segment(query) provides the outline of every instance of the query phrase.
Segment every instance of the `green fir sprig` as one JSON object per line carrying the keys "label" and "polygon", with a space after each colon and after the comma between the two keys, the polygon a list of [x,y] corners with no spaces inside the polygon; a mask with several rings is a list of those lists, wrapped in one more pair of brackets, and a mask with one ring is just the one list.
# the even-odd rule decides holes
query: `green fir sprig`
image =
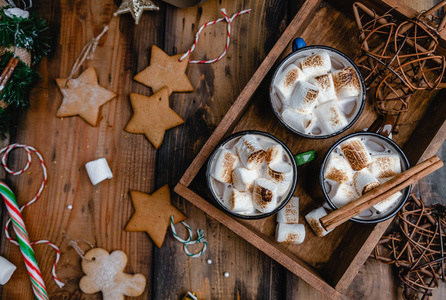
{"label": "green fir sprig", "polygon": [[[29,106],[29,94],[32,84],[36,82],[40,77],[38,73],[19,60],[19,61],[11,77],[5,85],[0,95],[0,99],[13,106],[19,108],[25,108]],[[5,54],[0,57],[0,73],[4,70],[12,56],[14,55],[10,52],[5,52]]]}
{"label": "green fir sprig", "polygon": [[5,137],[5,133],[9,132],[10,130],[16,127],[17,123],[16,121],[17,117],[17,109],[12,106],[10,106],[6,108],[0,108],[0,138],[4,138]]}
{"label": "green fir sprig", "polygon": [[4,11],[11,7],[0,8],[0,46],[10,47],[11,46],[15,46],[28,49],[31,53],[33,65],[39,61],[44,56],[48,55],[50,49],[48,31],[48,27],[45,20],[40,18],[34,13],[30,13],[29,17],[25,18],[14,16],[8,17]]}

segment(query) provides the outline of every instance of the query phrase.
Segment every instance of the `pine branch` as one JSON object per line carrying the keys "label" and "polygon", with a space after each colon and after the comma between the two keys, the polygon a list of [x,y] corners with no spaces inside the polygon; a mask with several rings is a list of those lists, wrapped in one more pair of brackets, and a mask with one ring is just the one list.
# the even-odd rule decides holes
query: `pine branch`
{"label": "pine branch", "polygon": [[[25,108],[29,106],[29,94],[31,87],[40,77],[38,73],[29,67],[20,60],[11,77],[6,84],[4,88],[0,94],[0,99],[13,106],[19,108]],[[6,67],[9,61],[13,55],[11,52],[7,52],[2,56],[0,58],[0,72]]]}
{"label": "pine branch", "polygon": [[0,107],[0,138],[4,138],[4,134],[8,132],[17,126],[17,111],[18,110],[13,107],[7,107],[9,108],[1,109]]}
{"label": "pine branch", "polygon": [[45,20],[38,17],[36,13],[31,13],[27,19],[14,16],[10,17],[5,14],[4,10],[10,7],[0,8],[0,45],[6,47],[15,46],[28,49],[32,55],[32,63],[33,65],[39,61],[42,57],[47,55],[50,49],[48,31],[48,27]]}

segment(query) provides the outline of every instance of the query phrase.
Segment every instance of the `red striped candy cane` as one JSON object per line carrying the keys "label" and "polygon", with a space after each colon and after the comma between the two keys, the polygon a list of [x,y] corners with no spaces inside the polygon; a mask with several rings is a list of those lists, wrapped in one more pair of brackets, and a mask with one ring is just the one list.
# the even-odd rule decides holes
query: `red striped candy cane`
{"label": "red striped candy cane", "polygon": [[[25,145],[19,144],[12,144],[0,150],[0,155],[3,154],[1,162],[5,170],[10,174],[15,175],[19,175],[27,171],[31,164],[32,160],[31,153],[35,153],[39,160],[42,168],[43,174],[43,179],[38,191],[35,197],[18,209],[20,214],[25,208],[37,201],[46,185],[47,179],[47,171],[45,163],[41,154],[33,147]],[[20,148],[25,150],[27,154],[27,161],[23,169],[16,171],[11,170],[7,165],[7,159],[9,154],[12,150]],[[56,259],[52,269],[52,274],[55,281],[58,286],[61,288],[65,285],[58,278],[55,271],[58,262],[60,258],[60,252],[58,247],[54,244],[46,240],[41,240],[30,243],[31,245],[40,244],[45,244],[49,245],[55,249],[56,253]],[[8,229],[9,225],[12,219],[14,226],[14,222],[12,218],[6,222],[5,231],[5,235],[8,240],[12,243],[20,246],[20,243],[15,240],[11,238]],[[34,290],[34,284],[33,287]]]}
{"label": "red striped candy cane", "polygon": [[231,25],[233,20],[240,15],[247,13],[251,13],[251,9],[243,10],[235,14],[230,17],[227,14],[224,8],[220,10],[225,17],[206,23],[200,27],[197,33],[196,33],[194,42],[190,49],[182,56],[180,57],[179,61],[181,61],[189,55],[194,51],[198,42],[199,35],[203,29],[210,25],[213,25],[222,21],[227,21],[227,39],[224,51],[217,58],[210,60],[189,60],[188,63],[207,64],[212,63],[218,61],[225,56],[228,50],[230,42],[231,30]]}

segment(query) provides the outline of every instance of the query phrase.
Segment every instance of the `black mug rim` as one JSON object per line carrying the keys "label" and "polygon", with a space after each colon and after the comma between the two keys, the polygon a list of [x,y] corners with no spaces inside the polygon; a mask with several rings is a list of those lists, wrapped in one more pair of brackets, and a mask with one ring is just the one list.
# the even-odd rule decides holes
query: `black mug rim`
{"label": "black mug rim", "polygon": [[[280,63],[276,69],[271,80],[270,85],[269,98],[271,106],[275,116],[282,125],[290,131],[297,135],[305,138],[314,139],[325,139],[333,137],[340,134],[344,132],[353,126],[362,114],[366,103],[366,94],[367,92],[364,79],[359,69],[352,59],[342,52],[332,47],[321,45],[313,45],[300,48],[292,52],[285,57]],[[274,80],[278,72],[286,61],[292,56],[297,54],[305,50],[310,50],[312,49],[323,49],[335,52],[343,57],[350,63],[351,63],[357,73],[363,92],[361,103],[361,105],[356,115],[348,125],[342,129],[336,132],[326,135],[321,135],[317,136],[313,135],[308,135],[304,133],[298,131],[293,128],[285,122],[283,121],[276,108],[273,102],[273,95],[272,91],[274,84]]]}
{"label": "black mug rim", "polygon": [[[331,200],[328,195],[325,189],[324,182],[324,172],[325,166],[329,156],[336,147],[341,143],[350,138],[361,135],[369,135],[375,137],[380,138],[387,142],[395,148],[399,153],[402,158],[406,168],[406,170],[410,168],[410,164],[406,156],[403,151],[394,141],[387,137],[377,133],[364,131],[350,134],[338,140],[335,144],[331,146],[325,155],[321,167],[319,175],[320,187],[325,198],[330,207],[334,210],[338,209]],[[410,185],[405,193],[403,201],[395,208],[393,212],[388,215],[377,219],[371,220],[364,220],[355,218],[351,218],[350,220],[358,223],[369,224],[374,224],[382,222],[396,215],[404,205],[406,203],[411,191],[412,185]]]}
{"label": "black mug rim", "polygon": [[[244,130],[232,134],[220,142],[214,149],[208,160],[206,174],[206,179],[208,187],[213,197],[214,203],[215,201],[221,210],[230,215],[238,218],[252,220],[265,218],[275,214],[285,206],[289,201],[293,195],[296,189],[298,176],[297,171],[297,165],[295,161],[294,156],[288,147],[279,139],[273,135],[269,133],[261,131],[255,130]],[[281,204],[272,211],[267,213],[262,213],[258,215],[243,215],[233,212],[228,209],[220,202],[213,189],[211,183],[211,169],[212,163],[218,151],[223,145],[232,140],[238,137],[247,134],[255,134],[265,136],[270,138],[277,142],[282,146],[289,156],[292,164],[294,174],[293,178],[292,185],[288,194]]]}

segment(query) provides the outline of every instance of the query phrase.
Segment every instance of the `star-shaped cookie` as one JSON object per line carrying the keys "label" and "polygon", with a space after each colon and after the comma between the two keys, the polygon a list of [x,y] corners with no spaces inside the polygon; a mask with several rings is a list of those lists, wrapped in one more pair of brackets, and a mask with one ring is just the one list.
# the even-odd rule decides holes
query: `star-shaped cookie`
{"label": "star-shaped cookie", "polygon": [[128,13],[130,12],[133,17],[135,21],[135,24],[138,24],[144,10],[159,10],[159,8],[150,1],[146,0],[123,0],[123,1],[117,10],[114,14],[114,16],[117,16],[121,14]]}
{"label": "star-shaped cookie", "polygon": [[133,116],[127,125],[125,129],[127,132],[136,133],[144,133],[146,136],[156,149],[158,149],[162,143],[164,137],[165,131],[184,123],[184,120],[169,107],[169,96],[167,87],[165,87],[149,97],[140,94],[130,93],[131,104],[134,112]]}
{"label": "star-shaped cookie", "polygon": [[62,103],[57,113],[57,117],[65,117],[78,115],[93,126],[97,125],[99,118],[99,111],[101,106],[112,99],[117,96],[117,94],[102,87],[98,83],[97,75],[94,67],[90,67],[77,77],[77,79],[65,79],[59,78],[55,80],[63,96]]}
{"label": "star-shaped cookie", "polygon": [[173,92],[186,92],[193,91],[193,88],[185,72],[188,64],[188,57],[184,58],[180,63],[179,60],[182,54],[172,56],[168,56],[165,52],[153,44],[151,54],[150,65],[145,69],[136,75],[133,79],[152,88],[154,93],[166,85],[169,89],[169,95]]}
{"label": "star-shaped cookie", "polygon": [[135,212],[124,230],[132,232],[139,231],[146,231],[156,245],[160,248],[163,243],[167,229],[170,223],[170,218],[173,214],[175,223],[185,220],[187,217],[172,205],[171,204],[169,187],[166,185],[150,195],[141,192],[131,191],[130,193]]}

